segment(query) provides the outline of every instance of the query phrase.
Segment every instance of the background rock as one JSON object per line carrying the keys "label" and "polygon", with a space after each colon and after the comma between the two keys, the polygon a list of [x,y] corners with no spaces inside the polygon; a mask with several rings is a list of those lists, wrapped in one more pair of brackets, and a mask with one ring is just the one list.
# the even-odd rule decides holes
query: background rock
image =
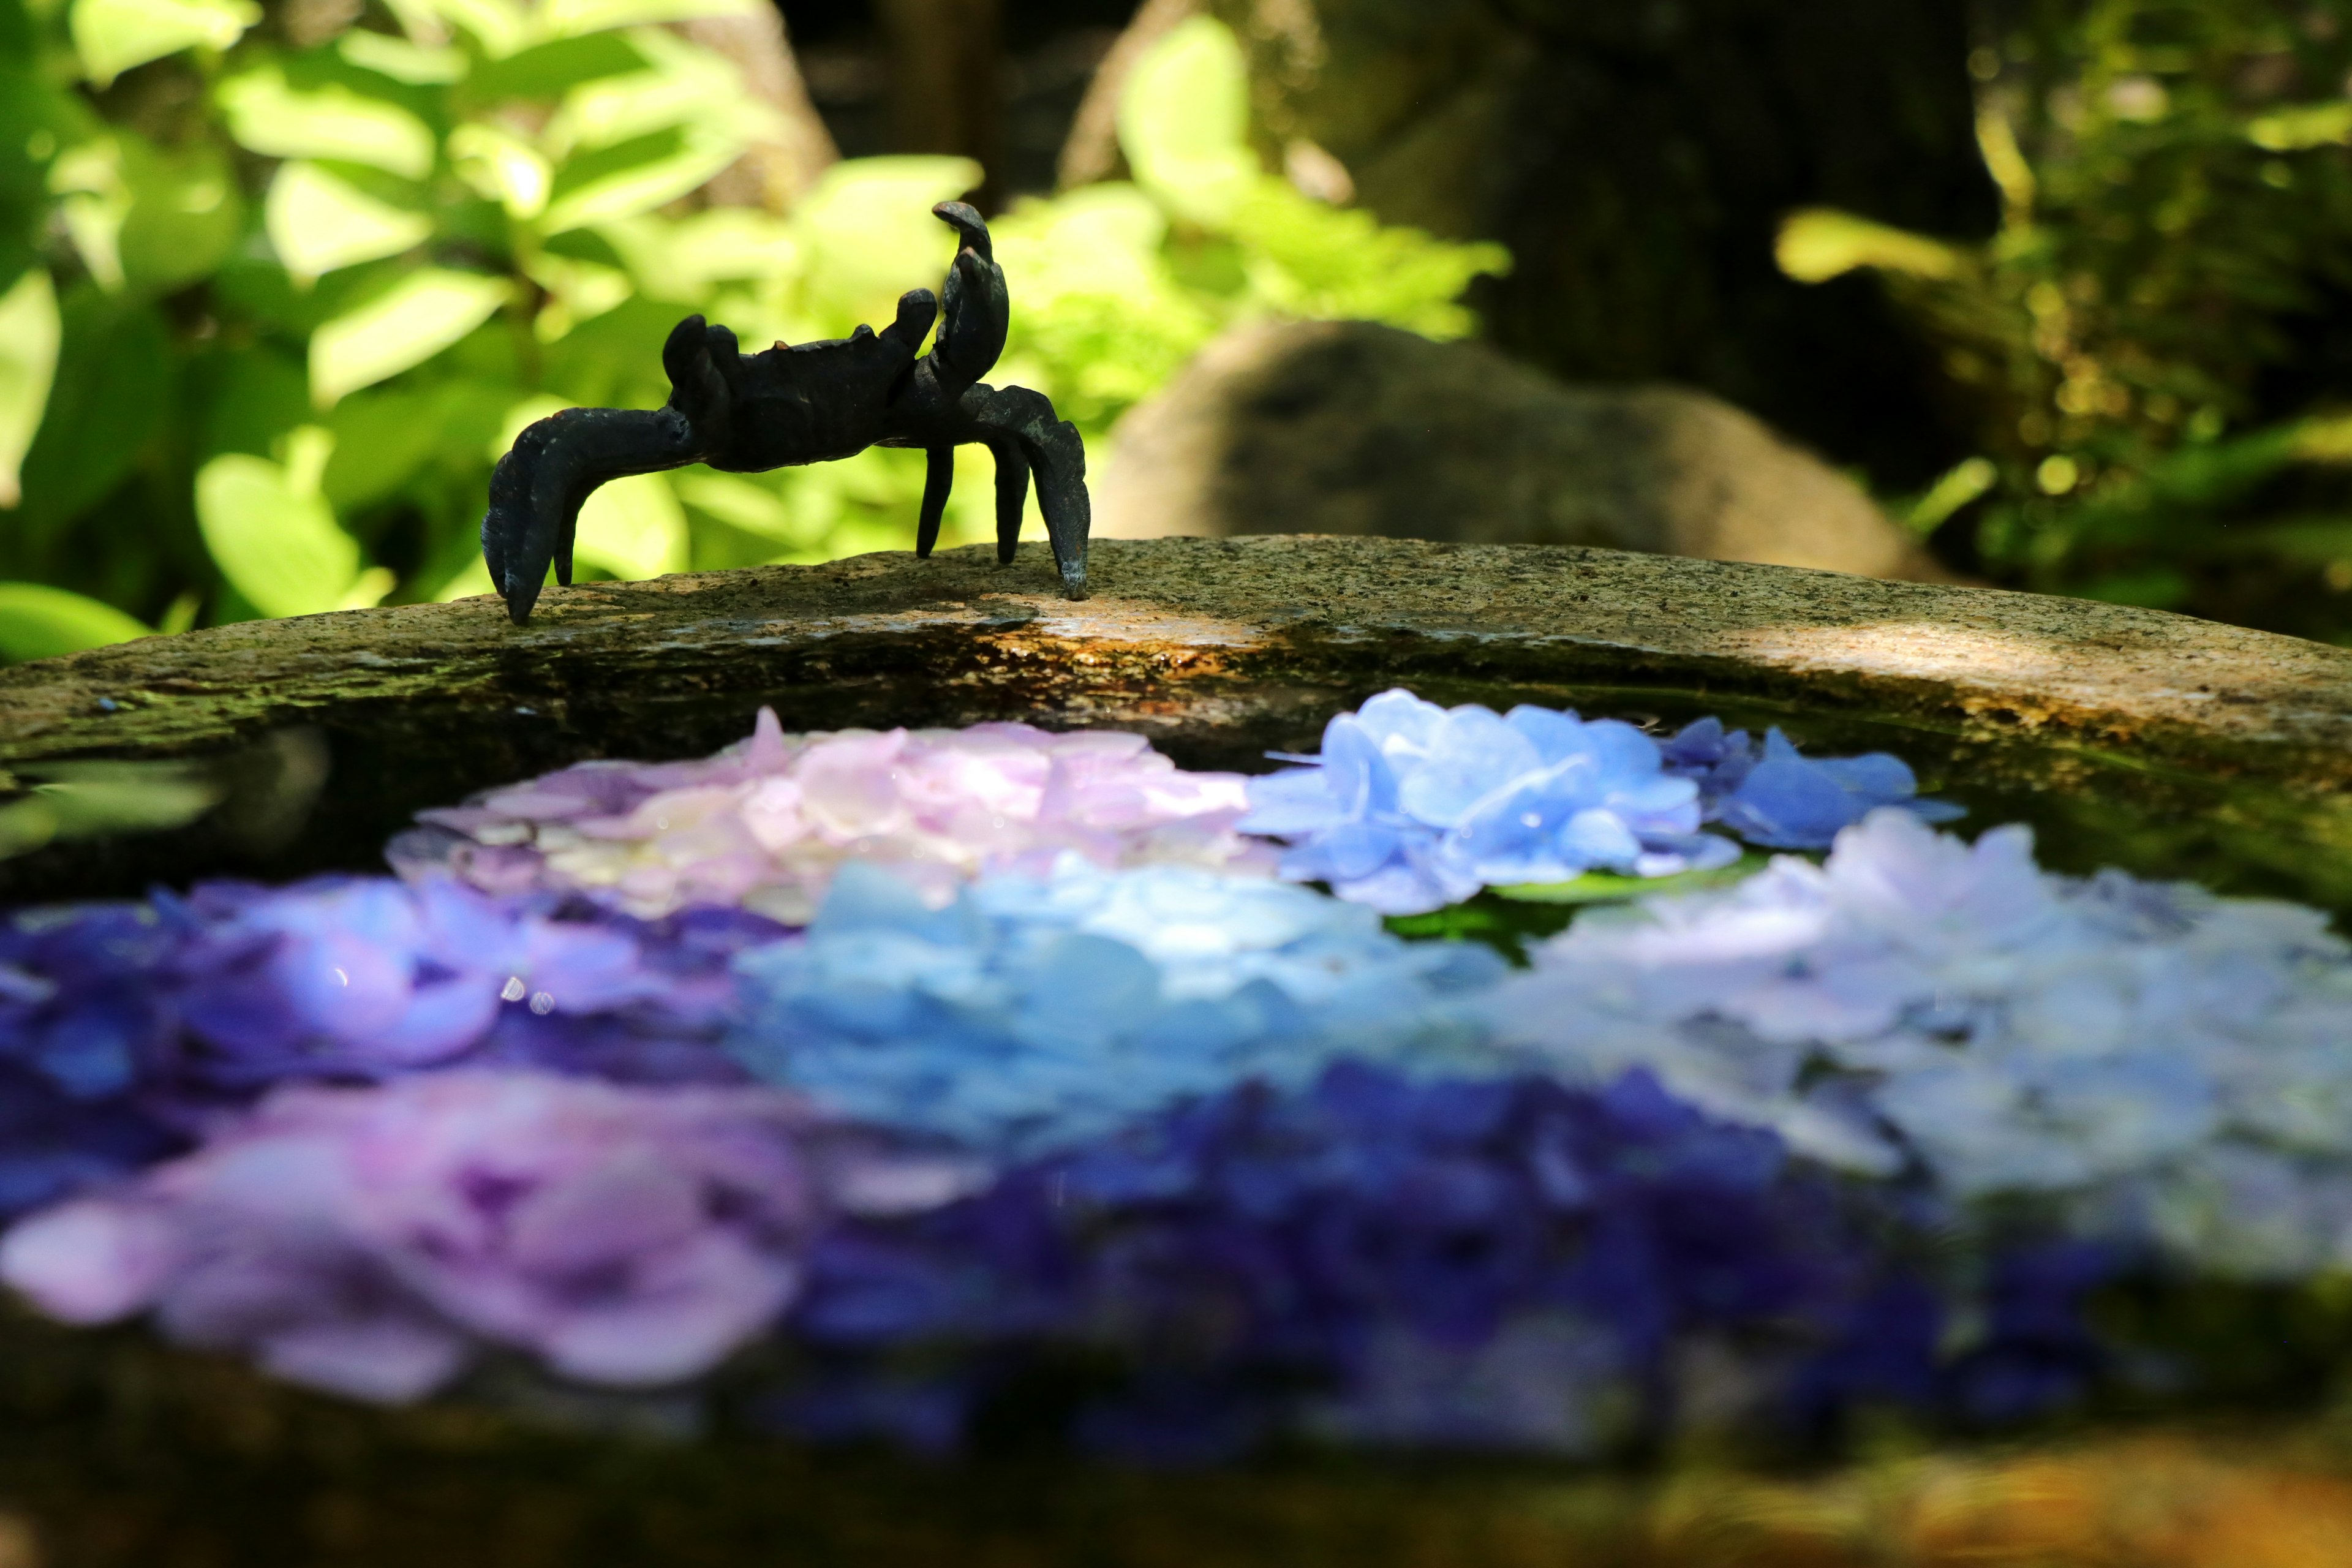
{"label": "background rock", "polygon": [[1476,343],[1440,343],[1367,322],[1277,322],[1244,327],[1212,344],[1170,386],[1123,421],[1096,480],[1097,533],[1104,537],[1292,533],[1367,535],[1493,543],[1580,544],[1926,580],[1948,575],[1852,481],[1719,398],[1678,387],[1569,387]]}
{"label": "background rock", "polygon": [[[1318,146],[1344,164],[1363,204],[1387,222],[1507,244],[1518,265],[1473,294],[1493,342],[1571,382],[1682,382],[1730,400],[1894,489],[1921,487],[1971,450],[1932,357],[1899,322],[1874,281],[1858,274],[1809,288],[1781,275],[1772,253],[1779,223],[1793,208],[1826,205],[1931,235],[1983,236],[1996,227],[2000,202],[1975,142],[1969,0],[1154,0],[1136,19],[1141,34],[1197,7],[1233,26],[1250,55],[1255,125],[1270,167],[1282,167],[1294,144]],[[1064,159],[1065,178],[1097,177],[1117,164],[1107,115],[1080,116]]]}

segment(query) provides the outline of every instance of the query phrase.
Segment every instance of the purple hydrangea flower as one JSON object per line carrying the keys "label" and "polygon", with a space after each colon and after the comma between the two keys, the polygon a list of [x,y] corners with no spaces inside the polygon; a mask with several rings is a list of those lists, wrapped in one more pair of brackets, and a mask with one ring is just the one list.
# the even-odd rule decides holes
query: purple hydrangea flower
{"label": "purple hydrangea flower", "polygon": [[1165,862],[1262,870],[1270,858],[1233,830],[1248,804],[1239,775],[1181,772],[1140,737],[1113,731],[1055,733],[1012,722],[949,730],[784,734],[772,710],[761,709],[753,737],[707,760],[672,763],[589,763],[481,795],[461,807],[421,813],[424,827],[394,841],[390,857],[404,875],[445,868],[489,891],[572,890],[647,919],[700,903],[745,907],[793,925],[808,921],[838,866],[855,858],[887,865],[939,900],[983,869],[1043,869],[1072,851],[1104,868]]}
{"label": "purple hydrangea flower", "polygon": [[1916,775],[1899,758],[1880,752],[1852,758],[1808,759],[1776,727],[1769,731],[1760,750],[1745,731],[1727,731],[1712,716],[1685,727],[1661,747],[1668,773],[1698,784],[1706,818],[1760,847],[1804,850],[1827,849],[1840,832],[1881,807],[1898,807],[1928,823],[1945,822],[1964,815],[1964,809],[1949,803],[1918,797]]}
{"label": "purple hydrangea flower", "polygon": [[[1087,1150],[1016,1172],[980,1196],[905,1223],[851,1225],[818,1243],[794,1332],[868,1377],[835,1375],[783,1409],[798,1426],[840,1434],[865,1419],[887,1431],[913,1390],[886,1399],[896,1352],[1065,1345],[1113,1352],[1136,1371],[1123,1394],[1078,1415],[1080,1441],[1155,1458],[1202,1458],[1283,1429],[1365,1442],[1594,1451],[1670,1413],[1679,1350],[1769,1324],[1785,1346],[1780,1373],[1835,1352],[1862,1304],[1895,1277],[1849,1193],[1786,1160],[1778,1139],[1707,1121],[1638,1073],[1596,1093],[1537,1079],[1431,1082],[1345,1063],[1296,1092],[1251,1086],[1168,1114]],[[1930,1333],[1904,1342],[1915,1384],[1933,1384],[1941,1307],[1929,1300]],[[920,1434],[938,1440],[941,1388],[932,1384]]]}
{"label": "purple hydrangea flower", "polygon": [[239,1092],[289,1078],[375,1078],[472,1061],[540,1065],[629,1079],[732,1076],[709,1048],[733,1000],[729,965],[737,952],[782,935],[782,927],[740,911],[704,911],[650,924],[589,910],[569,919],[546,898],[493,898],[443,876],[408,884],[383,878],[332,877],[278,890],[224,882],[198,887],[181,911],[197,933],[185,943],[163,994],[180,1026],[161,1076],[168,1081]]}
{"label": "purple hydrangea flower", "polygon": [[1699,787],[1665,773],[1657,743],[1632,725],[1523,705],[1502,716],[1475,704],[1447,710],[1401,689],[1381,694],[1327,725],[1321,752],[1306,766],[1251,781],[1244,830],[1290,841],[1280,874],[1292,880],[1326,882],[1339,896],[1393,914],[1426,912],[1468,898],[1486,885],[1568,881],[1594,868],[1648,876],[1720,867],[1737,859],[1736,845],[1700,832]]}
{"label": "purple hydrangea flower", "polygon": [[808,1239],[837,1213],[898,1213],[942,1204],[968,1190],[974,1173],[956,1162],[899,1152],[875,1138],[820,1122],[787,1098],[757,1089],[635,1089],[535,1074],[456,1071],[373,1088],[283,1089],[189,1154],[119,1190],[75,1199],[21,1221],[0,1240],[0,1277],[52,1317],[84,1324],[149,1314],[178,1342],[247,1354],[284,1378],[373,1401],[409,1401],[449,1383],[487,1344],[530,1352],[562,1375],[591,1383],[649,1386],[694,1377],[766,1328],[800,1291]]}
{"label": "purple hydrangea flower", "polygon": [[1504,963],[1483,946],[1408,942],[1386,931],[1373,911],[1270,880],[1168,866],[1105,872],[1071,855],[1045,878],[1008,873],[982,877],[944,909],[929,908],[916,889],[875,866],[846,866],[804,940],[756,950],[738,963],[747,984],[746,1021],[731,1048],[762,1077],[809,1094],[829,1108],[877,1124],[925,1128],[993,1152],[1031,1154],[1088,1139],[1188,1097],[1218,1092],[1247,1078],[1303,1084],[1338,1053],[1461,1068],[1481,1056],[1465,998],[1500,979]]}

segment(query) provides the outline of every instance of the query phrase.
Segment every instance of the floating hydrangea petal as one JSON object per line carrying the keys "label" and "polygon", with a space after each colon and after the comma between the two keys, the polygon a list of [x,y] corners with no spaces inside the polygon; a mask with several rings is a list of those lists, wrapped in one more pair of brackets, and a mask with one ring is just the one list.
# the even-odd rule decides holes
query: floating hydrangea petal
{"label": "floating hydrangea petal", "polygon": [[1898,803],[1937,821],[1955,813],[1939,803],[1918,801],[1909,768],[1884,752],[1848,760],[1805,760],[1776,729],[1759,754],[1744,731],[1726,732],[1717,720],[1703,720],[1662,744],[1628,723],[1523,705],[1502,716],[1475,704],[1446,710],[1400,689],[1384,693],[1327,724],[1321,753],[1306,766],[1252,780],[1244,830],[1287,841],[1280,874],[1288,880],[1325,882],[1339,897],[1395,915],[1426,913],[1468,898],[1486,886],[1564,883],[1595,871],[1654,878],[1722,868],[1738,858],[1735,843],[1698,829],[1707,820],[1770,847],[1821,847],[1874,806]]}
{"label": "floating hydrangea petal", "polygon": [[1072,855],[1041,878],[1009,872],[984,877],[942,909],[878,866],[845,866],[804,940],[751,952],[738,963],[748,983],[748,1024],[733,1039],[737,1055],[755,1070],[849,1116],[945,1133],[993,1152],[1023,1152],[1068,1145],[1189,1097],[1218,1092],[1246,1078],[1303,1083],[1338,1053],[1461,1064],[1478,1048],[1462,997],[1500,978],[1502,962],[1485,948],[1407,942],[1385,931],[1372,911],[1278,883],[1169,866],[1106,872]]}
{"label": "floating hydrangea petal", "polygon": [[1916,795],[1916,777],[1906,763],[1889,753],[1874,752],[1851,758],[1805,759],[1776,727],[1759,747],[1745,730],[1727,731],[1719,720],[1710,716],[1689,724],[1660,745],[1668,773],[1698,784],[1706,817],[1755,844],[1772,848],[1828,849],[1838,832],[1881,806],[1897,806],[1927,822],[1946,822],[1964,815],[1963,807]]}
{"label": "floating hydrangea petal", "polygon": [[457,1071],[364,1089],[283,1089],[192,1153],[121,1189],[73,1200],[19,1222],[0,1242],[0,1278],[55,1318],[102,1323],[149,1312],[178,1342],[250,1355],[282,1377],[365,1399],[395,1403],[422,1396],[457,1375],[486,1343],[527,1351],[571,1379],[623,1385],[664,1384],[699,1374],[771,1323],[801,1289],[804,1246],[834,1215],[943,1204],[971,1189],[973,1169],[821,1122],[791,1100],[760,1089],[635,1089],[534,1074]]}
{"label": "floating hydrangea petal", "polygon": [[1987,1333],[1957,1363],[1941,1343],[1948,1301],[1894,1262],[1872,1197],[1790,1161],[1772,1136],[1706,1120],[1638,1073],[1600,1089],[1572,1089],[1538,1079],[1470,1081],[1417,1078],[1345,1062],[1289,1090],[1255,1085],[1196,1102],[1060,1158],[1023,1168],[961,1204],[900,1222],[853,1222],[818,1243],[793,1328],[835,1371],[783,1407],[801,1430],[905,1436],[937,1447],[986,1386],[899,1382],[896,1352],[1006,1356],[1076,1344],[1129,1371],[1074,1423],[1080,1442],[1137,1458],[1203,1459],[1289,1431],[1360,1443],[1594,1452],[1665,1429],[1702,1342],[1727,1355],[1743,1328],[1769,1325],[1786,1350],[1756,1353],[1742,1366],[1751,1418],[1803,1413],[1852,1397],[1930,1401],[1968,1391],[1970,1367],[2028,1332],[2049,1354],[2042,1400],[2064,1396],[2097,1362],[2074,1310],[2096,1268],[1996,1268]]}
{"label": "floating hydrangea petal", "polygon": [[1140,737],[1113,731],[1055,733],[1015,723],[986,723],[958,731],[844,731],[788,736],[764,708],[752,738],[705,760],[659,764],[593,762],[478,796],[464,806],[419,814],[424,826],[394,841],[390,858],[405,875],[447,869],[487,891],[571,890],[647,919],[701,904],[741,906],[794,925],[808,921],[839,866],[854,858],[888,865],[937,901],[984,869],[1044,868],[1071,851],[1106,868],[1165,862],[1265,872],[1273,858],[1233,830],[1248,804],[1239,775],[1181,772]]}
{"label": "floating hydrangea petal", "polygon": [[2033,1198],[2085,1233],[2160,1245],[2183,1262],[2235,1275],[2291,1276],[2352,1264],[2352,953],[2317,911],[2140,882],[2115,871],[2079,880],[2039,872],[2026,828],[1996,829],[1970,844],[1933,832],[1911,811],[1884,808],[1842,834],[1824,866],[1786,858],[1738,887],[1589,915],[1537,952],[1535,973],[1507,983],[1493,1003],[1500,1032],[1561,1072],[1599,1080],[1639,1065],[1713,1114],[1774,1128],[1810,1154],[1882,1175],[1916,1163],[1957,1198]]}

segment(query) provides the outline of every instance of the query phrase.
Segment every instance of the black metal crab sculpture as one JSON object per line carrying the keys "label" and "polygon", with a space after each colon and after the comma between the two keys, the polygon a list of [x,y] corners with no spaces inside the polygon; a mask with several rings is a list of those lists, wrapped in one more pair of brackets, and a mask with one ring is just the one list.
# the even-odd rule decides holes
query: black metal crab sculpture
{"label": "black metal crab sculpture", "polygon": [[[1082,437],[1041,393],[979,383],[1002,353],[1010,319],[1007,288],[979,212],[952,201],[931,209],[961,237],[940,298],[923,289],[901,296],[894,322],[878,333],[862,324],[849,338],[774,348],[744,357],[731,331],[690,315],[672,331],[662,351],[672,395],[658,411],[569,408],[529,426],[495,468],[481,536],[485,562],[515,624],[527,622],[551,563],[561,584],[571,584],[577,514],[591,492],[610,479],[701,463],[727,471],[752,472],[848,458],[871,446],[924,448],[929,460],[916,542],[919,557],[932,552],[952,483],[954,447],[977,442],[990,447],[996,461],[998,562],[1012,563],[1033,471],[1057,567],[1069,596],[1084,598],[1090,513]],[[941,312],[944,318],[930,353],[916,353]]]}

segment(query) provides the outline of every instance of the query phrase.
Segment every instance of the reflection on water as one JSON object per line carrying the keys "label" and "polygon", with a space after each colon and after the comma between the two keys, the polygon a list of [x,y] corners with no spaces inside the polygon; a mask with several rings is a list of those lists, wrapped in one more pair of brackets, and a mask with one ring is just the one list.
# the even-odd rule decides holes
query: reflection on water
{"label": "reflection on water", "polygon": [[326,742],[314,729],[294,728],[273,731],[249,747],[212,756],[153,761],[92,759],[27,764],[0,773],[0,858],[19,857],[57,843],[157,833],[202,824],[211,828],[227,853],[268,854],[299,836],[320,798],[331,767]]}

